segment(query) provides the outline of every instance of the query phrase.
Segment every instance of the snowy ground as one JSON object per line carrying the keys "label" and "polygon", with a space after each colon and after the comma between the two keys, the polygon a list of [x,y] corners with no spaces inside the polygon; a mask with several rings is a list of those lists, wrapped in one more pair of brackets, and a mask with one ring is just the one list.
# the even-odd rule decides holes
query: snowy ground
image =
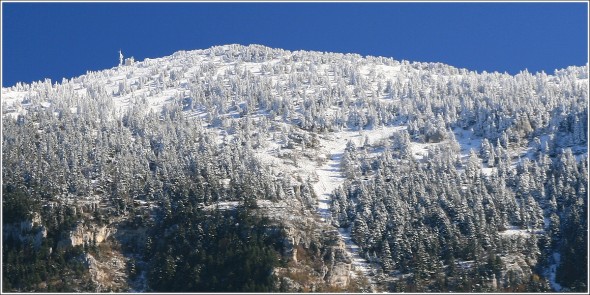
{"label": "snowy ground", "polygon": [[506,230],[502,231],[499,232],[500,235],[509,236],[517,236],[519,235],[524,236],[529,236],[532,234],[539,234],[544,233],[544,229],[521,229],[520,227],[514,226],[508,226]]}
{"label": "snowy ground", "polygon": [[239,202],[237,201],[220,201],[222,202],[217,202],[217,203],[206,206],[202,209],[206,210],[234,210],[239,204]]}
{"label": "snowy ground", "polygon": [[349,228],[339,228],[338,231],[344,242],[346,246],[347,251],[351,257],[352,261],[352,268],[351,277],[355,277],[356,275],[355,271],[360,271],[368,279],[373,287],[375,283],[372,277],[375,273],[372,268],[372,267],[361,255],[359,251],[359,246],[352,240],[350,230]]}
{"label": "snowy ground", "polygon": [[331,218],[331,213],[330,208],[332,200],[331,193],[344,181],[344,177],[340,174],[340,164],[343,153],[343,149],[336,151],[330,155],[329,161],[321,167],[316,170],[319,178],[318,182],[314,186],[314,190],[318,197],[318,212],[320,215],[322,221],[329,221]]}
{"label": "snowy ground", "polygon": [[[386,139],[394,133],[399,131],[405,128],[405,126],[395,126],[393,127],[383,127],[372,130],[354,131],[343,131],[332,135],[328,138],[321,140],[322,149],[328,152],[329,156],[326,163],[316,168],[318,179],[313,188],[318,198],[318,205],[317,209],[322,221],[329,223],[331,219],[331,213],[330,208],[332,201],[332,192],[343,183],[344,179],[341,169],[341,160],[347,143],[350,139],[355,145],[360,146],[364,143],[366,137],[370,145],[377,144],[382,140]],[[338,231],[346,246],[346,250],[353,262],[353,268],[351,272],[351,277],[356,276],[356,271],[359,271],[366,276],[373,287],[375,284],[373,277],[374,271],[371,266],[359,253],[359,246],[354,243],[351,238],[349,229],[339,228]]]}
{"label": "snowy ground", "polygon": [[456,126],[453,130],[455,137],[461,148],[461,155],[462,159],[466,159],[469,155],[471,150],[474,150],[475,152],[479,152],[481,146],[482,138],[478,137],[474,135],[472,130],[466,130]]}

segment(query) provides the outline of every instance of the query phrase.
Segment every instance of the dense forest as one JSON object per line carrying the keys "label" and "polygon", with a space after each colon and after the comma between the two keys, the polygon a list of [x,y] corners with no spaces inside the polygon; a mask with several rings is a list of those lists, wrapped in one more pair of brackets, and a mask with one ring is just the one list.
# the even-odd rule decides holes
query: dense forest
{"label": "dense forest", "polygon": [[[125,268],[131,282],[142,276],[147,276],[145,291],[191,292],[216,291],[270,292],[277,290],[273,268],[279,265],[282,236],[280,229],[259,217],[244,204],[235,211],[208,211],[193,206],[192,202],[175,198],[172,204],[164,205],[157,222],[126,224],[127,228],[146,227],[148,232],[144,241],[128,240],[121,245],[130,256]],[[56,241],[83,216],[73,214],[67,209],[56,228],[48,228],[46,234],[40,245],[35,245],[32,240],[22,242],[10,237],[5,241],[3,249],[4,285],[7,290],[59,292],[94,291],[96,287],[87,270],[88,262],[83,259],[85,252],[98,257],[111,250],[98,248],[96,241],[73,247],[60,247]],[[7,209],[19,205],[23,211],[33,207],[22,207],[28,202],[24,195],[14,196],[12,192],[5,192],[9,199],[5,203]],[[13,216],[6,220],[19,220],[26,219]],[[60,212],[51,212],[61,217]]]}
{"label": "dense forest", "polygon": [[[587,291],[588,66],[570,67],[551,74],[522,72],[516,75],[472,72],[437,63],[413,63],[380,57],[274,49],[257,45],[226,45],[203,50],[177,52],[172,56],[135,62],[55,83],[49,80],[2,89],[2,135],[3,291],[221,291],[225,292],[327,290],[347,291],[364,289],[348,278],[368,276],[371,289],[395,292],[498,291],[508,292]],[[326,243],[327,236],[311,233],[350,230],[352,244]],[[339,176],[330,180],[338,185],[334,191],[317,191],[326,175],[322,170],[326,166]],[[280,269],[308,269],[320,282],[294,275],[285,280]],[[330,194],[328,219],[318,218],[318,195]],[[349,267],[360,260],[368,266],[358,274]],[[306,234],[294,234],[294,227],[305,227]],[[345,141],[341,155],[334,146]],[[359,246],[356,259],[350,245]]]}
{"label": "dense forest", "polygon": [[[367,258],[378,260],[384,272],[412,273],[413,277],[393,284],[393,290],[419,292],[434,290],[442,292],[450,290],[471,291],[523,291],[534,292],[549,291],[539,282],[547,265],[553,263],[554,255],[562,257],[557,269],[557,281],[576,290],[584,290],[587,277],[585,272],[587,247],[587,159],[577,162],[569,149],[559,154],[554,162],[548,156],[541,153],[532,161],[526,158],[513,169],[507,168],[508,159],[500,143],[494,153],[501,156],[490,165],[499,169],[487,177],[481,170],[480,161],[475,152],[471,153],[464,168],[458,168],[449,146],[437,146],[435,151],[422,161],[415,161],[408,150],[396,149],[396,153],[387,150],[378,158],[363,157],[352,144],[348,147],[344,156],[349,179],[336,193],[333,208],[336,226],[352,228],[353,238],[358,242]],[[525,278],[515,270],[521,263],[532,268]],[[409,138],[407,133],[398,138]]]}
{"label": "dense forest", "polygon": [[[151,267],[148,274],[150,288],[154,291],[167,292],[213,292],[217,291],[232,292],[268,292],[275,291],[273,268],[278,265],[280,254],[280,231],[269,226],[269,222],[251,215],[252,211],[239,208],[237,214],[223,214],[218,212],[207,214],[189,205],[169,212],[170,216],[165,216],[161,223],[151,229],[152,233],[148,238],[143,252],[145,257]],[[165,239],[157,238],[165,231]]]}

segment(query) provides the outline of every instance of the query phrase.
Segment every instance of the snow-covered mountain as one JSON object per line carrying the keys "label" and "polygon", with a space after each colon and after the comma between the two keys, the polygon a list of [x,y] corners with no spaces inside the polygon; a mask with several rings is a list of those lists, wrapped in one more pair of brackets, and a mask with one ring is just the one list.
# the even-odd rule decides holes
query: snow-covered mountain
{"label": "snow-covered mountain", "polygon": [[[45,208],[74,208],[82,243],[85,230],[91,234],[98,225],[119,233],[129,231],[131,219],[137,228],[158,228],[167,222],[167,207],[181,211],[189,204],[210,211],[231,211],[245,204],[273,221],[284,233],[283,259],[291,264],[273,268],[280,291],[321,290],[422,291],[506,291],[585,290],[582,255],[587,247],[586,235],[576,235],[586,226],[587,198],[588,66],[567,68],[551,74],[523,72],[515,76],[497,73],[477,73],[437,63],[413,63],[380,57],[274,49],[258,45],[226,45],[203,50],[181,51],[167,57],[137,61],[129,59],[117,67],[54,83],[49,80],[2,89],[3,145],[3,195],[29,194]],[[94,267],[92,280],[119,290],[161,290],[163,278],[154,274],[158,262],[136,258],[145,270],[134,279],[121,267],[119,271],[128,281],[116,284],[99,279],[100,267]],[[57,209],[40,209],[42,227],[67,233],[72,226],[49,225]],[[120,261],[130,261],[143,246],[122,253]],[[11,221],[30,217],[26,211]],[[112,238],[126,246],[128,239]],[[307,272],[305,279],[293,273]],[[57,246],[63,239],[49,241]]]}

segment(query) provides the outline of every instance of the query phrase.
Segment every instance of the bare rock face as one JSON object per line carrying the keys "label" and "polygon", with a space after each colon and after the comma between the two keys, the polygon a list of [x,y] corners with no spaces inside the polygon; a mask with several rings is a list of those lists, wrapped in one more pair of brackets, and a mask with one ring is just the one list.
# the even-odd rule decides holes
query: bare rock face
{"label": "bare rock face", "polygon": [[351,265],[343,262],[335,262],[327,275],[327,280],[328,284],[344,288],[349,285],[350,279],[350,275]]}
{"label": "bare rock face", "polygon": [[352,262],[349,256],[347,255],[344,242],[335,230],[330,232],[326,235],[329,245],[327,258],[328,270],[325,278],[328,284],[342,288],[346,288],[350,282],[350,275],[352,266]]}
{"label": "bare rock face", "polygon": [[346,251],[345,244],[336,229],[327,226],[311,218],[306,218],[296,223],[283,220],[282,225],[284,226],[283,255],[289,262],[289,272],[277,272],[284,289],[291,292],[300,292],[332,290],[348,290],[352,281],[351,277],[352,261]]}
{"label": "bare rock face", "polygon": [[115,230],[106,226],[100,226],[92,225],[88,226],[80,223],[75,229],[71,231],[68,238],[61,240],[58,244],[58,248],[65,247],[73,246],[84,245],[85,243],[89,245],[93,243],[99,244],[105,241],[109,236],[113,234]]}
{"label": "bare rock face", "polygon": [[83,258],[85,264],[88,268],[91,278],[95,286],[95,292],[123,291],[127,289],[127,276],[125,272],[125,258],[120,253],[112,252],[108,255],[103,256],[98,259],[88,253],[85,254]]}

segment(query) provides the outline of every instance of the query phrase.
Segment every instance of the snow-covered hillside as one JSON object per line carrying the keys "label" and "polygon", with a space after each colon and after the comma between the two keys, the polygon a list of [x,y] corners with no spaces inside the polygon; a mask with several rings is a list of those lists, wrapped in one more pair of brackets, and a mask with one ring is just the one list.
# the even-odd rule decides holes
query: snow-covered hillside
{"label": "snow-covered hillside", "polygon": [[[522,244],[552,238],[558,219],[569,220],[570,216],[558,210],[574,210],[574,203],[554,197],[551,166],[569,173],[587,164],[587,140],[588,66],[567,68],[551,74],[523,72],[515,76],[497,73],[477,73],[437,63],[413,63],[380,57],[274,49],[258,45],[243,46],[234,44],[193,51],[180,51],[168,57],[142,60],[58,82],[45,81],[2,88],[3,146],[3,168],[6,181],[50,186],[55,197],[75,200],[87,194],[112,201],[124,195],[144,207],[162,202],[156,191],[184,183],[202,193],[203,209],[232,209],[251,196],[266,208],[295,206],[315,213],[322,226],[336,228],[352,261],[351,278],[359,272],[368,278],[374,292],[390,283],[399,288],[410,288],[400,282],[411,279],[420,281],[427,289],[397,289],[411,291],[430,290],[436,272],[452,269],[455,262],[467,272],[476,270],[472,263],[485,255],[507,265],[515,264],[512,277],[503,272],[487,273],[483,282],[458,282],[461,275],[453,274],[453,284],[462,290],[509,290],[517,279],[529,282],[535,264],[547,259],[550,283],[539,283],[540,288],[556,288],[556,266],[547,253],[523,254]],[[423,267],[417,254],[457,252]],[[547,246],[553,258],[564,246],[557,239]],[[577,174],[559,188],[576,178],[575,192],[583,191],[584,177]],[[399,193],[389,189],[417,188],[398,199],[390,199]],[[473,219],[487,224],[485,234],[472,228]],[[468,199],[475,194],[491,195],[490,200]],[[422,227],[433,220],[447,225]],[[464,201],[472,208],[452,207]],[[423,179],[435,171],[440,178]],[[436,199],[451,194],[455,200]],[[500,193],[512,199],[494,199]],[[455,234],[443,237],[443,229]],[[454,239],[454,247],[443,244]]]}

